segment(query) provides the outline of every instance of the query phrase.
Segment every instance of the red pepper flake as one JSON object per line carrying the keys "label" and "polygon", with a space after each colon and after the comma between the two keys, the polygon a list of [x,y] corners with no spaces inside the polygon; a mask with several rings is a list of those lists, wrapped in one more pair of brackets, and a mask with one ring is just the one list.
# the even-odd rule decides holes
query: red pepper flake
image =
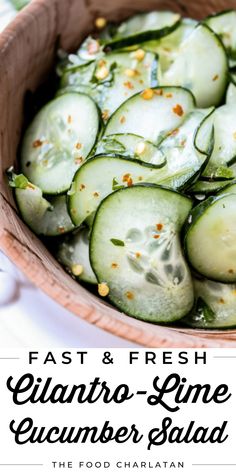
{"label": "red pepper flake", "polygon": [[85,189],[85,185],[83,184],[81,184],[80,187],[80,191],[84,190]]}
{"label": "red pepper flake", "polygon": [[128,291],[126,292],[126,296],[129,300],[133,300],[134,298],[134,294],[132,292]]}
{"label": "red pepper flake", "polygon": [[136,252],[135,256],[136,254],[136,258],[140,258],[141,257],[141,253],[140,252]]}
{"label": "red pepper flake", "polygon": [[71,124],[72,122],[72,116],[70,115],[69,114],[67,120],[68,124]]}
{"label": "red pepper flake", "polygon": [[154,91],[155,95],[160,96],[164,95],[163,94],[163,90],[162,89],[158,89]]}
{"label": "red pepper flake", "polygon": [[43,144],[43,142],[39,139],[38,139],[34,141],[33,144],[33,148],[37,148],[42,146]]}
{"label": "red pepper flake", "polygon": [[106,121],[108,120],[109,116],[109,111],[110,110],[106,109],[104,111],[103,109],[102,116],[103,120]]}
{"label": "red pepper flake", "polygon": [[75,164],[81,164],[83,162],[83,158],[81,157],[76,157],[75,160]]}
{"label": "red pepper flake", "polygon": [[164,225],[160,223],[156,224],[156,227],[158,231],[161,231],[163,229]]}
{"label": "red pepper flake", "polygon": [[133,181],[132,178],[129,178],[127,181],[127,186],[130,187],[133,185]]}
{"label": "red pepper flake", "polygon": [[182,106],[178,104],[176,104],[172,109],[174,113],[178,115],[178,116],[182,116],[184,113]]}
{"label": "red pepper flake", "polygon": [[128,181],[130,177],[130,173],[126,173],[128,174],[124,174],[122,178],[123,183],[124,182],[128,182]]}
{"label": "red pepper flake", "polygon": [[126,81],[126,83],[125,81],[123,85],[129,89],[131,90],[134,89],[134,85],[129,81]]}
{"label": "red pepper flake", "polygon": [[219,75],[217,73],[213,78],[212,80],[215,81],[219,79]]}
{"label": "red pepper flake", "polygon": [[165,96],[167,98],[172,98],[173,96],[173,94],[171,93],[166,93]]}
{"label": "red pepper flake", "polygon": [[120,121],[121,124],[125,123],[126,119],[125,116],[121,116]]}
{"label": "red pepper flake", "polygon": [[220,298],[219,301],[219,303],[224,304],[225,302],[226,301],[222,298]]}
{"label": "red pepper flake", "polygon": [[77,150],[78,148],[78,150],[81,149],[82,145],[82,144],[78,142],[77,142],[75,146]]}
{"label": "red pepper flake", "polygon": [[101,59],[100,61],[99,59],[98,66],[101,67],[105,66],[107,62],[103,59]]}
{"label": "red pepper flake", "polygon": [[99,197],[99,193],[98,192],[94,192],[93,195],[95,197]]}
{"label": "red pepper flake", "polygon": [[118,268],[118,264],[113,262],[111,265],[112,268],[114,269]]}
{"label": "red pepper flake", "polygon": [[155,239],[159,239],[160,237],[160,235],[156,234],[152,237]]}

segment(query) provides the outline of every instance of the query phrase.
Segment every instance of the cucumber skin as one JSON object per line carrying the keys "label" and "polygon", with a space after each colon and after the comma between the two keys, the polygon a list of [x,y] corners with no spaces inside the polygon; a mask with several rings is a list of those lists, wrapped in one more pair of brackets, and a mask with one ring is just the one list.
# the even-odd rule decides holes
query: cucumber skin
{"label": "cucumber skin", "polygon": [[[187,245],[187,237],[192,228],[197,222],[198,220],[205,212],[211,205],[224,198],[228,194],[220,194],[222,195],[211,196],[197,205],[190,213],[188,218],[182,229],[183,247],[185,256],[188,263],[190,267],[190,269],[197,273],[201,278],[206,278],[203,274],[199,273],[195,267],[193,267],[189,256]],[[227,280],[219,279],[211,277],[207,277],[210,280],[217,282],[229,284],[233,284],[236,282],[236,278],[230,282]],[[191,218],[191,221],[188,220]]]}
{"label": "cucumber skin", "polygon": [[139,33],[131,35],[130,37],[122,38],[112,41],[106,43],[104,47],[105,52],[111,51],[122,48],[131,46],[148,41],[155,39],[159,39],[169,34],[175,30],[181,24],[182,20],[181,17],[177,22],[170,26],[165,27],[160,30],[152,30]]}
{"label": "cucumber skin", "polygon": [[[89,254],[90,264],[97,279],[99,284],[105,281],[99,277],[92,263],[92,240],[94,235],[93,230],[95,227],[99,209],[106,200],[110,198],[111,194],[109,194],[101,201],[97,209],[93,222],[91,229],[90,241]],[[168,322],[162,321],[152,321],[148,319],[144,316],[136,315],[127,311],[123,313],[132,318],[149,323],[154,324],[165,326],[172,326],[174,322],[181,321],[183,318],[174,319],[174,313],[173,316],[173,320]],[[193,201],[191,197],[183,194],[177,191],[164,186],[150,183],[140,183],[132,186],[132,188],[137,187],[141,188],[145,187],[162,189],[181,196],[186,199],[192,202],[193,206]],[[117,309],[122,312],[120,306],[116,302],[112,300],[108,294],[109,303]],[[113,192],[112,191],[112,195],[116,193],[125,191],[128,188],[122,188],[124,189],[119,189]],[[193,307],[194,305],[194,298],[193,300]],[[181,233],[180,236],[181,238]],[[184,254],[183,257],[184,259]],[[188,315],[183,315],[186,316]]]}

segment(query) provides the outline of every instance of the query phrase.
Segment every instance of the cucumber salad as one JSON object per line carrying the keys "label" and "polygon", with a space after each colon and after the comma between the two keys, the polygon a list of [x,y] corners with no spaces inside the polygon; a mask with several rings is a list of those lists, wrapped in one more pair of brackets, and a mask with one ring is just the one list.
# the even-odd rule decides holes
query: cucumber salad
{"label": "cucumber salad", "polygon": [[54,98],[41,108],[29,125],[22,139],[19,169],[10,168],[7,172],[21,218],[52,249],[55,256],[73,278],[110,302],[127,315],[153,323],[172,323],[193,328],[221,329],[236,327],[236,9],[211,15],[200,22],[169,11],[156,11],[138,14],[117,25],[108,23],[105,18],[96,18],[94,34],[85,39],[76,53],[70,54],[60,51],[57,67],[57,89]]}

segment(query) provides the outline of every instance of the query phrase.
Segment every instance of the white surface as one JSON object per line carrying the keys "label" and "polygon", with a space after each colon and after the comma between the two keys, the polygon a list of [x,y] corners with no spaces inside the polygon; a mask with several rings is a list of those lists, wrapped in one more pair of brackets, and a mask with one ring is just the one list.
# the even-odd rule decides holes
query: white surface
{"label": "white surface", "polygon": [[[34,287],[3,254],[0,253],[0,270],[5,271],[0,273],[0,348],[42,348],[65,347],[69,348],[86,347],[133,347],[138,346],[110,334],[96,327],[85,322],[60,306],[39,290]],[[16,291],[12,289],[16,280]]]}

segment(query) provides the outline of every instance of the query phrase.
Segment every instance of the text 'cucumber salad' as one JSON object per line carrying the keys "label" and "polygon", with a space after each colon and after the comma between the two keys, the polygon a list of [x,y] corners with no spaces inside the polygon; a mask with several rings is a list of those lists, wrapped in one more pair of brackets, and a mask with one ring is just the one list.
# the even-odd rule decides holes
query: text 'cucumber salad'
{"label": "text 'cucumber salad'", "polygon": [[138,14],[117,25],[108,23],[104,17],[95,20],[95,33],[84,40],[76,53],[68,54],[60,51],[57,67],[58,85],[55,97],[39,110],[24,134],[20,152],[20,170],[11,168],[7,172],[22,219],[53,251],[56,258],[76,280],[108,300],[125,314],[153,323],[175,323],[194,328],[222,329],[236,327],[236,10],[228,10],[211,16],[200,22],[169,11],[156,11]]}

